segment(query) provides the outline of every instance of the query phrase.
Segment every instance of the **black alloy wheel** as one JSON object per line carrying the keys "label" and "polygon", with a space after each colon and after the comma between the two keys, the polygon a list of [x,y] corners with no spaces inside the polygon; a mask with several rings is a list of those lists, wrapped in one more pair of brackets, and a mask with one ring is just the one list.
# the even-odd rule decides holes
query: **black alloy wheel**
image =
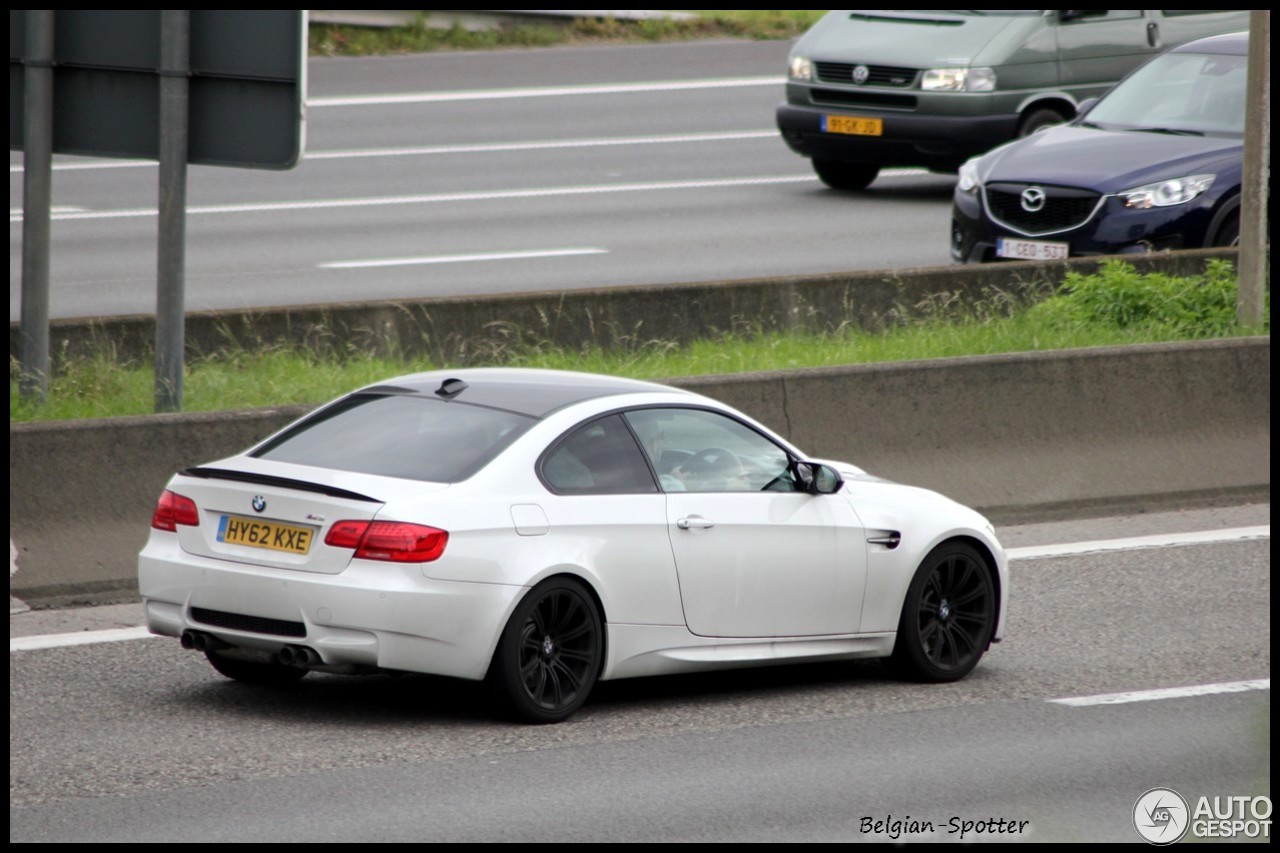
{"label": "black alloy wheel", "polygon": [[603,637],[601,619],[593,600],[578,582],[567,578],[553,578],[534,588],[518,605],[500,640],[490,672],[490,681],[505,697],[518,718],[537,723],[552,723],[565,720],[583,705],[596,681],[602,663]]}
{"label": "black alloy wheel", "polygon": [[958,680],[973,670],[988,647],[995,627],[996,594],[991,572],[984,560],[971,546],[959,542],[942,544],[926,557],[912,582],[905,600],[891,666],[905,676],[920,681],[941,682]]}

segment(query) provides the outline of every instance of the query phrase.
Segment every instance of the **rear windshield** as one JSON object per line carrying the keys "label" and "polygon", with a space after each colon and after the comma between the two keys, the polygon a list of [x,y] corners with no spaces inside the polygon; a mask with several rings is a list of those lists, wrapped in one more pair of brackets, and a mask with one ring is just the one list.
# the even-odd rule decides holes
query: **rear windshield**
{"label": "rear windshield", "polygon": [[366,474],[452,484],[467,479],[487,464],[538,420],[508,411],[413,395],[353,395],[321,410],[251,453],[251,457]]}

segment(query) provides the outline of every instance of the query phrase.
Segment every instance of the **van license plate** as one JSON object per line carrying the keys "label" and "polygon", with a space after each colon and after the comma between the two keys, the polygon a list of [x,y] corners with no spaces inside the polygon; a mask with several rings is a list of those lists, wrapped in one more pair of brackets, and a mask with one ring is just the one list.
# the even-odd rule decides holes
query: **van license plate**
{"label": "van license plate", "polygon": [[1036,241],[1004,238],[998,238],[996,255],[1000,257],[1027,260],[1062,260],[1067,259],[1069,252],[1069,244],[1060,242]]}
{"label": "van license plate", "polygon": [[847,116],[823,115],[823,132],[850,135],[882,136],[883,132],[883,120],[878,118]]}

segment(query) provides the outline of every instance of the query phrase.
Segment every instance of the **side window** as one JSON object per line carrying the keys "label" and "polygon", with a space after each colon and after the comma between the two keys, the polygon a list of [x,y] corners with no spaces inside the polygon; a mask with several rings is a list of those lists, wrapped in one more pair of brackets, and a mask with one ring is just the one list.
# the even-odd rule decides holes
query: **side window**
{"label": "side window", "polygon": [[577,428],[560,441],[541,462],[541,476],[547,486],[557,493],[571,495],[629,494],[658,492],[652,475],[634,438],[618,414],[592,421]]}
{"label": "side window", "polygon": [[772,441],[738,421],[719,413],[694,409],[642,409],[625,414],[659,477],[663,491],[720,492],[797,491],[788,454]]}

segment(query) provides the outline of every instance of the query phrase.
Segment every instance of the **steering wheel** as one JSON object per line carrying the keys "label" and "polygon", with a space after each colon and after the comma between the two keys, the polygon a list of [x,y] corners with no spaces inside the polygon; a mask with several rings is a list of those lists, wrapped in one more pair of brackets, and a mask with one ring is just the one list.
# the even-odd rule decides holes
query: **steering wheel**
{"label": "steering wheel", "polygon": [[696,452],[682,463],[680,467],[695,476],[720,475],[729,478],[744,473],[745,469],[740,460],[733,452],[721,447],[708,447]]}

